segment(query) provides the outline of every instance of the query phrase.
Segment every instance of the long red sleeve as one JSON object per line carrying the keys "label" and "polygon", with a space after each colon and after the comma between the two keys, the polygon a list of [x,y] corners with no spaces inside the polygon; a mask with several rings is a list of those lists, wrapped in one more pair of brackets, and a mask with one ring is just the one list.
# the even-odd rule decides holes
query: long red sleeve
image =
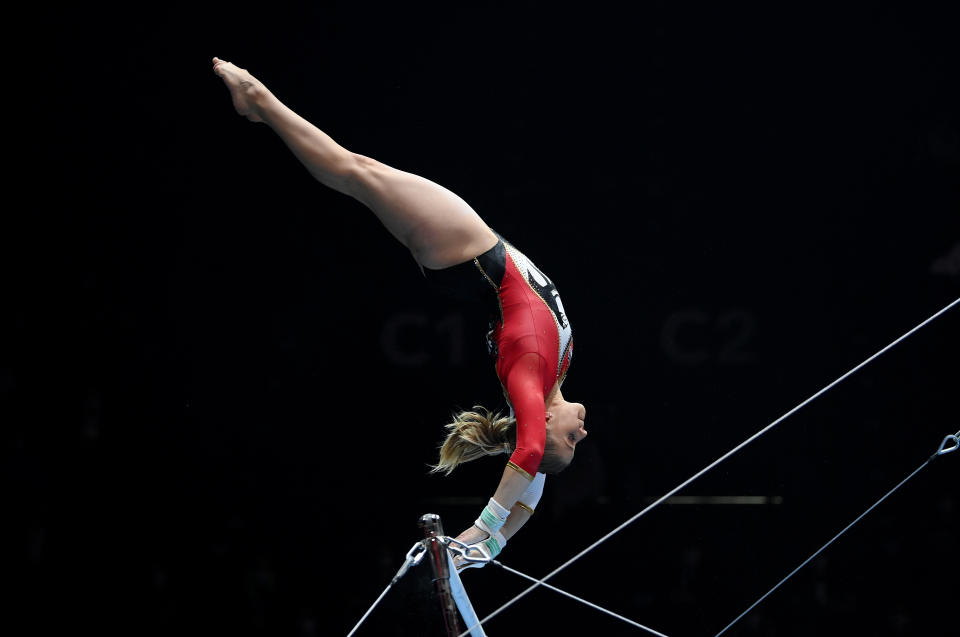
{"label": "long red sleeve", "polygon": [[544,366],[548,364],[539,354],[531,352],[518,357],[509,370],[506,385],[516,420],[516,447],[509,461],[529,474],[531,479],[535,476],[543,457],[546,435],[546,423],[543,384]]}

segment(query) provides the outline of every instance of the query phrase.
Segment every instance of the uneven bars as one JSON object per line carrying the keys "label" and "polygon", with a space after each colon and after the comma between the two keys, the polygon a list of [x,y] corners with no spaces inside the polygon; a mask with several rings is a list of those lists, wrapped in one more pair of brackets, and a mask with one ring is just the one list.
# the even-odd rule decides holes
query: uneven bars
{"label": "uneven bars", "polygon": [[450,585],[451,592],[465,624],[470,627],[469,632],[472,637],[486,637],[485,633],[467,595],[455,566],[452,558],[449,553],[447,554]]}
{"label": "uneven bars", "polygon": [[448,637],[456,637],[459,633],[459,627],[457,617],[457,608],[451,589],[451,571],[456,578],[456,570],[451,567],[445,543],[441,540],[444,536],[441,520],[437,514],[428,513],[420,517],[419,526],[423,529],[425,538],[423,542],[429,556],[436,590],[440,600],[445,629]]}

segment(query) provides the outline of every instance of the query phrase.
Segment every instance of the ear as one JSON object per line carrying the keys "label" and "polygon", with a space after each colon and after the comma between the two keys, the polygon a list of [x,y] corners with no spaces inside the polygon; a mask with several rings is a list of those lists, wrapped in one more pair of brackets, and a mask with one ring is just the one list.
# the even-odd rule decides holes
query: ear
{"label": "ear", "polygon": [[546,421],[549,422],[553,417],[553,416],[552,412],[548,411],[547,411],[545,415],[546,417]]}

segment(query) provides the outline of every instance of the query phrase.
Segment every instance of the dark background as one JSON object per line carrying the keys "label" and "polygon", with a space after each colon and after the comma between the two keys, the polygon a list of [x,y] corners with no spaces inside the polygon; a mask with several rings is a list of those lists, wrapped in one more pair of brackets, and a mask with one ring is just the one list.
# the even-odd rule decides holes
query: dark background
{"label": "dark background", "polygon": [[[494,488],[504,462],[484,460],[444,478],[425,474],[449,412],[480,402],[502,408],[499,387],[483,346],[484,321],[432,292],[407,254],[362,206],[313,182],[269,129],[237,117],[209,59],[215,54],[247,68],[292,107],[350,149],[433,179],[457,192],[556,281],[575,330],[576,354],[564,395],[587,404],[589,437],[572,468],[549,483],[537,514],[503,553],[503,562],[535,577],[547,573],[740,442],[960,295],[958,82],[955,24],[937,3],[647,3],[628,11],[615,4],[485,3],[481,5],[305,2],[258,6],[173,4],[56,8],[8,21],[8,36],[28,36],[6,65],[10,170],[3,234],[5,321],[0,367],[6,523],[11,634],[48,635],[65,631],[151,635],[345,635],[383,589],[418,536],[417,517],[438,512],[453,535],[471,523]],[[712,635],[930,456],[946,434],[957,432],[957,308],[844,382],[556,577],[554,584],[670,635]],[[956,633],[959,456],[940,457],[743,620],[732,635],[947,635]],[[491,635],[642,633],[549,591],[538,590],[489,623]],[[361,629],[360,635],[440,635],[424,567],[403,579]],[[488,567],[463,576],[478,613],[486,615],[526,585],[515,576]],[[757,504],[719,504],[689,496],[752,496]]]}

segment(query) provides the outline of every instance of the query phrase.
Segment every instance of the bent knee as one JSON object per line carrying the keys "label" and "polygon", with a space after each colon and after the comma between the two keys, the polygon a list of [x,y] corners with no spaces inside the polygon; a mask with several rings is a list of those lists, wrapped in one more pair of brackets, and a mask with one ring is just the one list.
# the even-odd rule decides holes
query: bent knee
{"label": "bent knee", "polygon": [[375,188],[378,178],[378,173],[386,167],[379,162],[368,157],[354,153],[350,153],[349,157],[345,160],[340,175],[342,191],[366,204]]}

